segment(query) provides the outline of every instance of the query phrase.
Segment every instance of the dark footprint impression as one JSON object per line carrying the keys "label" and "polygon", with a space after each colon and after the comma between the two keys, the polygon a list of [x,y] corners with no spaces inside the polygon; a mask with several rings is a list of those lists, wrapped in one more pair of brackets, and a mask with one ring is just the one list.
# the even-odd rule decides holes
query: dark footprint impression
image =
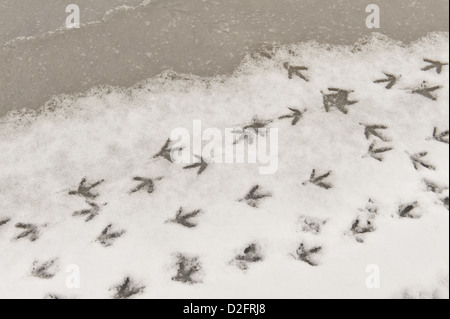
{"label": "dark footprint impression", "polygon": [[449,65],[447,64],[449,63],[444,63],[437,61],[436,61],[429,59],[424,58],[423,61],[430,64],[430,65],[427,66],[421,69],[423,71],[427,71],[433,69],[435,69],[437,74],[439,74],[442,72],[443,66]]}
{"label": "dark footprint impression", "polygon": [[40,236],[39,226],[34,224],[16,223],[15,227],[19,229],[23,229],[23,232],[22,232],[14,238],[18,240],[27,238],[28,239],[32,242],[36,241]]}
{"label": "dark footprint impression", "polygon": [[33,265],[33,269],[31,273],[32,276],[35,277],[42,279],[48,279],[46,280],[53,278],[56,274],[57,270],[56,267],[56,263],[57,259],[53,259],[42,263],[37,262],[39,261],[34,261]]}
{"label": "dark footprint impression", "polygon": [[273,196],[269,193],[263,193],[259,192],[261,186],[257,185],[256,184],[250,191],[243,199],[237,200],[240,202],[244,202],[248,205],[254,208],[258,208],[261,200],[265,198],[271,197]]}
{"label": "dark footprint impression", "polygon": [[418,170],[422,167],[423,167],[430,170],[436,170],[436,168],[434,166],[423,160],[423,158],[427,156],[428,154],[428,152],[419,152],[421,153],[413,154],[414,155],[406,154],[410,155],[410,160],[411,160],[413,164],[415,169]]}
{"label": "dark footprint impression", "polygon": [[365,234],[370,233],[375,231],[374,221],[376,217],[378,212],[378,208],[377,208],[371,199],[368,204],[364,209],[360,209],[360,214],[353,222],[350,229],[350,234],[355,238],[358,243],[363,243],[365,238]]}
{"label": "dark footprint impression", "polygon": [[423,181],[426,187],[426,190],[430,192],[432,192],[438,195],[438,196],[442,196],[443,195],[445,197],[439,199],[447,210],[449,210],[449,197],[442,193],[444,193],[444,191],[448,190],[448,187],[444,187],[437,184],[429,180],[425,179]]}
{"label": "dark footprint impression", "polygon": [[[85,222],[88,222],[95,218],[97,215],[98,217],[101,208],[98,204],[90,202],[87,202],[88,205],[92,207],[91,208],[78,211],[76,211],[71,215],[75,217],[78,216],[86,216]],[[105,204],[101,206],[105,206],[107,204]]]}
{"label": "dark footprint impression", "polygon": [[257,58],[260,56],[261,57],[263,57],[267,59],[271,59],[274,57],[275,53],[275,49],[273,45],[267,43],[263,43],[258,49],[251,53],[252,58],[256,59]]}
{"label": "dark footprint impression", "polygon": [[64,300],[69,298],[63,297],[63,296],[51,293],[50,293],[46,295],[45,295],[43,299],[48,300]]}
{"label": "dark footprint impression", "polygon": [[11,219],[9,218],[5,218],[7,219],[0,219],[0,227],[5,225],[10,222]]}
{"label": "dark footprint impression", "polygon": [[264,135],[260,130],[264,129],[268,130],[268,125],[274,121],[270,120],[260,120],[256,115],[252,120],[250,124],[244,126],[240,129],[237,129],[232,132],[240,136],[236,139],[233,144],[235,145],[242,141],[249,142],[247,143],[252,144],[255,138],[255,136],[260,135],[258,134]]}
{"label": "dark footprint impression", "polygon": [[337,88],[329,88],[328,90],[334,93],[327,93],[321,92],[323,97],[323,102],[326,112],[330,112],[332,107],[336,108],[344,114],[348,114],[348,110],[347,106],[350,106],[359,102],[360,101],[354,100],[348,100],[349,95],[354,91],[350,90],[345,90]]}
{"label": "dark footprint impression", "polygon": [[365,127],[364,133],[367,140],[369,140],[371,136],[373,136],[380,139],[381,141],[385,142],[389,142],[390,140],[381,133],[378,131],[387,129],[389,128],[385,125],[370,125],[361,123],[359,124]]}
{"label": "dark footprint impression", "polygon": [[301,216],[299,221],[301,225],[301,231],[311,233],[315,235],[319,234],[321,232],[322,228],[327,222],[328,221],[308,216]]}
{"label": "dark footprint impression", "polygon": [[377,83],[386,83],[388,84],[384,87],[389,90],[390,89],[396,84],[400,77],[401,76],[397,76],[383,72],[385,74],[386,78],[387,79],[383,79],[375,80],[373,83],[379,84]]}
{"label": "dark footprint impression", "polygon": [[308,110],[306,109],[305,109],[302,111],[292,108],[287,108],[293,113],[291,114],[282,116],[278,118],[279,120],[288,119],[292,119],[291,125],[294,126],[298,123],[303,116],[303,114]]}
{"label": "dark footprint impression", "polygon": [[191,258],[185,256],[181,254],[177,254],[177,261],[175,266],[177,267],[177,272],[176,276],[172,277],[172,280],[175,281],[188,284],[195,284],[201,282],[198,276],[201,269],[201,266],[199,262],[197,257]]}
{"label": "dark footprint impression", "polygon": [[446,197],[442,199],[441,200],[441,201],[446,209],[449,210],[449,196]]}
{"label": "dark footprint impression", "polygon": [[159,158],[159,157],[163,158],[172,163],[173,163],[173,161],[171,155],[172,152],[180,151],[184,148],[171,148],[170,145],[171,141],[172,140],[168,139],[165,144],[160,151],[160,152],[154,155],[153,158]]}
{"label": "dark footprint impression", "polygon": [[130,194],[132,194],[143,190],[150,194],[154,192],[155,188],[155,181],[159,181],[163,179],[162,177],[158,177],[153,179],[149,178],[138,177],[134,177],[133,180],[136,181],[141,182],[135,188],[130,191]]}
{"label": "dark footprint impression", "polygon": [[376,148],[376,141],[375,141],[369,146],[368,153],[362,157],[369,156],[381,162],[385,159],[384,158],[383,154],[392,150],[394,149],[391,147],[384,147]]}
{"label": "dark footprint impression", "polygon": [[246,270],[249,268],[249,264],[253,263],[260,262],[263,260],[263,256],[261,252],[261,248],[258,244],[254,243],[253,243],[244,249],[243,254],[236,256],[232,263],[236,264],[238,268],[242,270]]}
{"label": "dark footprint impression", "polygon": [[404,218],[417,219],[421,217],[420,215],[415,212],[416,208],[419,206],[417,201],[413,203],[400,206],[398,210],[398,214],[400,218]]}
{"label": "dark footprint impression", "polygon": [[442,143],[449,144],[449,130],[445,131],[439,132],[437,127],[435,127],[433,131],[433,134],[431,138],[430,139],[437,141]]}
{"label": "dark footprint impression", "polygon": [[426,187],[427,191],[432,192],[437,194],[441,194],[444,191],[448,189],[448,187],[444,187],[437,184],[427,179],[424,179],[423,181]]}
{"label": "dark footprint impression", "polygon": [[75,190],[69,191],[69,195],[75,195],[83,197],[87,199],[94,199],[98,197],[98,194],[95,194],[91,192],[91,191],[99,185],[105,181],[101,180],[91,184],[87,184],[86,178],[83,178],[79,185],[77,190]]}
{"label": "dark footprint impression", "polygon": [[208,167],[208,163],[202,157],[195,155],[196,158],[199,159],[199,163],[197,163],[183,167],[183,169],[194,169],[198,168],[197,175],[201,175],[207,168]]}
{"label": "dark footprint impression", "polygon": [[301,243],[299,247],[296,251],[294,257],[296,259],[305,262],[311,266],[318,266],[318,262],[316,260],[316,256],[322,251],[322,247],[318,246],[317,246],[310,248],[306,248],[304,244],[305,243]]}
{"label": "dark footprint impression", "polygon": [[123,282],[123,283],[111,289],[111,290],[115,290],[116,292],[113,297],[115,299],[128,299],[136,295],[143,293],[146,287],[136,284],[130,277],[126,277]]}
{"label": "dark footprint impression", "polygon": [[175,219],[172,219],[165,222],[168,223],[176,223],[188,228],[193,228],[197,226],[197,223],[191,221],[192,218],[194,218],[202,212],[201,210],[195,210],[191,212],[187,213],[184,213],[182,206],[177,212]]}
{"label": "dark footprint impression", "polygon": [[283,65],[283,66],[288,72],[288,77],[289,79],[293,79],[294,76],[296,76],[302,79],[307,82],[309,82],[309,79],[305,76],[303,75],[301,71],[307,71],[308,69],[308,67],[302,66],[293,66],[291,65],[287,62],[286,61]]}
{"label": "dark footprint impression", "polygon": [[325,182],[324,180],[328,178],[332,173],[331,171],[319,176],[316,176],[316,171],[317,170],[313,169],[309,180],[302,183],[303,185],[312,184],[325,189],[330,189],[333,187],[332,184]]}
{"label": "dark footprint impression", "polygon": [[425,80],[422,85],[419,88],[413,89],[411,93],[414,94],[418,94],[423,96],[431,100],[435,101],[438,99],[431,93],[439,89],[441,89],[441,86],[439,86],[427,87]]}
{"label": "dark footprint impression", "polygon": [[113,245],[114,241],[122,236],[125,232],[124,230],[118,231],[112,231],[112,224],[109,224],[96,239],[99,243],[105,247],[109,247]]}

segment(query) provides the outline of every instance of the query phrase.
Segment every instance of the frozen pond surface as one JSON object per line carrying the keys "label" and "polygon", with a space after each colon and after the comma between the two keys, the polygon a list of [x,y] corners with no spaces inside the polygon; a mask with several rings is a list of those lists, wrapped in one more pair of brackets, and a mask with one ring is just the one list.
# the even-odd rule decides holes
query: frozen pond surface
{"label": "frozen pond surface", "polygon": [[[64,9],[71,1],[56,0],[40,2],[25,0],[20,2],[7,0],[1,3],[0,18],[2,30],[0,44],[19,36],[38,37],[22,40],[17,40],[3,47],[0,52],[0,116],[11,110],[25,107],[33,109],[43,105],[54,94],[69,94],[83,91],[95,86],[105,84],[128,87],[139,81],[153,76],[167,69],[204,76],[210,76],[232,72],[247,53],[257,49],[264,43],[298,43],[311,40],[333,44],[351,44],[372,31],[365,27],[366,5],[373,2],[356,0],[321,1],[319,6],[315,0],[225,0],[208,1],[196,0],[175,1],[169,0],[153,1],[134,8],[140,2],[130,0],[118,1],[79,1],[82,23],[101,22],[83,26],[80,30],[65,30],[49,33],[63,24],[67,15]],[[432,31],[448,31],[448,0],[411,1],[407,0],[391,1],[377,1],[381,10],[381,29],[376,30],[398,40],[408,42],[419,38]],[[105,12],[123,4],[130,6],[128,10],[119,8],[102,20]]]}

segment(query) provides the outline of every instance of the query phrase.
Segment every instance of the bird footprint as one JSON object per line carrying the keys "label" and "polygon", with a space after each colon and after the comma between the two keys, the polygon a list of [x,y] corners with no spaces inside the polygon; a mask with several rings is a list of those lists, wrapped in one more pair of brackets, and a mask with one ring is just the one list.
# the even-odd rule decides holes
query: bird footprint
{"label": "bird footprint", "polygon": [[316,235],[320,233],[322,228],[327,222],[328,221],[317,218],[306,216],[302,216],[300,217],[301,229],[302,231],[311,233]]}
{"label": "bird footprint", "polygon": [[[74,216],[86,216],[85,222],[88,222],[95,218],[99,213],[101,208],[98,204],[91,202],[87,202],[88,205],[92,207],[91,208],[78,211],[76,211],[71,215]],[[105,206],[106,206],[106,204],[102,205]]]}
{"label": "bird footprint", "polygon": [[390,89],[396,84],[400,77],[401,76],[397,76],[383,72],[387,78],[385,79],[374,80],[376,81],[372,82],[377,84],[379,83],[387,83],[386,87],[384,88],[389,89]]}
{"label": "bird footprint", "polygon": [[98,195],[91,192],[91,191],[99,185],[105,181],[101,180],[91,184],[87,184],[87,182],[86,178],[83,178],[79,185],[77,190],[75,190],[69,191],[69,195],[75,195],[84,197],[87,199],[94,199],[99,196]]}
{"label": "bird footprint", "polygon": [[261,252],[261,248],[258,244],[254,243],[253,243],[244,249],[244,250],[243,254],[241,254],[236,257],[235,256],[234,262],[237,266],[239,268],[242,270],[247,270],[249,266],[250,263],[254,263],[259,262],[263,260],[263,256]]}
{"label": "bird footprint", "polygon": [[311,266],[317,266],[318,264],[317,260],[316,259],[317,255],[322,251],[322,247],[318,246],[313,246],[315,247],[309,248],[305,247],[304,243],[301,243],[299,247],[296,251],[294,257],[298,260],[305,262]]}
{"label": "bird footprint", "polygon": [[175,219],[168,220],[167,222],[180,224],[181,225],[188,228],[193,228],[197,226],[197,224],[195,223],[190,221],[190,219],[191,219],[197,216],[197,215],[201,213],[201,210],[195,210],[189,213],[183,213],[183,208],[181,207],[178,211],[176,215]]}
{"label": "bird footprint", "polygon": [[434,166],[423,160],[423,158],[427,156],[428,154],[428,152],[421,152],[416,154],[410,155],[410,160],[411,160],[413,164],[415,169],[418,170],[422,167],[426,168],[430,170],[436,170],[436,168]]}
{"label": "bird footprint", "polygon": [[418,206],[418,202],[414,202],[414,203],[403,205],[400,206],[398,210],[398,214],[400,218],[408,218],[415,219],[420,218],[420,215],[415,211]]}
{"label": "bird footprint", "polygon": [[381,162],[384,160],[383,152],[384,153],[388,152],[394,149],[391,147],[384,147],[376,148],[376,141],[373,141],[369,147],[368,153],[367,153],[362,157],[369,156]]}
{"label": "bird footprint", "polygon": [[288,108],[291,112],[292,110],[292,114],[286,115],[279,117],[279,120],[286,119],[292,119],[291,125],[294,126],[298,123],[303,116],[303,114],[308,110],[306,109],[305,109],[302,111],[292,108]]}
{"label": "bird footprint", "polygon": [[[31,273],[32,276],[43,279],[50,279],[54,277],[57,271],[56,263],[57,259],[53,259],[42,263],[37,262],[39,261],[34,261],[33,264],[33,269]],[[50,270],[53,269],[53,271]]]}
{"label": "bird footprint", "polygon": [[190,284],[200,283],[200,280],[198,277],[201,267],[197,257],[191,258],[185,256],[181,254],[177,255],[176,267],[178,268],[176,276],[172,277],[172,280],[175,281]]}
{"label": "bird footprint", "polygon": [[162,177],[158,177],[154,179],[148,178],[138,177],[134,177],[133,180],[136,181],[140,182],[135,188],[131,190],[130,194],[138,192],[142,190],[144,190],[148,193],[150,194],[154,192],[155,188],[155,181],[159,181],[162,180]]}
{"label": "bird footprint", "polygon": [[330,189],[333,187],[332,184],[323,181],[330,176],[332,172],[330,171],[322,175],[318,176],[316,176],[316,171],[314,168],[311,174],[309,180],[302,183],[304,185],[306,185],[310,183],[322,188],[326,189]]}
{"label": "bird footprint", "polygon": [[25,230],[15,237],[16,240],[27,238],[32,242],[36,241],[40,236],[39,226],[32,224],[18,223],[14,226],[17,228]]}
{"label": "bird footprint", "polygon": [[137,284],[129,277],[126,277],[123,282],[123,283],[111,289],[116,291],[116,292],[113,297],[115,299],[128,299],[131,297],[144,292],[145,287]]}
{"label": "bird footprint", "polygon": [[349,95],[354,91],[350,90],[345,90],[337,88],[329,88],[328,90],[334,93],[327,93],[321,92],[323,97],[323,102],[326,112],[330,112],[332,107],[336,108],[343,113],[346,114],[349,112],[347,106],[349,106],[359,102],[360,101],[354,100],[348,100]]}
{"label": "bird footprint", "polygon": [[112,224],[109,224],[102,232],[97,238],[98,242],[105,247],[107,247],[112,246],[114,242],[116,239],[121,237],[125,232],[124,230],[118,231],[112,231]]}
{"label": "bird footprint", "polygon": [[272,197],[273,196],[269,193],[263,193],[259,192],[260,186],[256,184],[244,198],[239,200],[239,202],[245,202],[250,206],[256,208],[260,207],[259,206],[260,200],[261,200],[268,197]]}
{"label": "bird footprint", "polygon": [[436,69],[436,73],[439,74],[442,72],[443,66],[449,65],[447,64],[449,63],[444,63],[425,58],[423,61],[428,63],[431,64],[421,69],[422,71],[426,71],[430,70],[434,68]]}
{"label": "bird footprint", "polygon": [[289,79],[293,79],[294,76],[297,76],[307,82],[310,80],[305,76],[303,75],[301,71],[307,71],[308,69],[308,67],[302,66],[292,66],[287,62],[283,64],[283,66],[288,72],[288,77]]}

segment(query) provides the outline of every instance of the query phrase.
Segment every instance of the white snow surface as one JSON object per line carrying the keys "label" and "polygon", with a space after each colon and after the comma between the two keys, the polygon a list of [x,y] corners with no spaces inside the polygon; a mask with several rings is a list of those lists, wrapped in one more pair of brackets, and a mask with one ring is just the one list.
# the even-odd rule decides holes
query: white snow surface
{"label": "white snow surface", "polygon": [[[141,289],[134,298],[449,298],[449,212],[443,201],[448,200],[449,172],[449,145],[432,138],[434,127],[441,133],[449,129],[449,70],[446,64],[439,75],[434,68],[423,72],[427,64],[423,58],[448,63],[448,33],[438,33],[406,45],[377,34],[353,46],[325,46],[313,42],[272,48],[273,57],[251,54],[231,76],[204,78],[168,72],[127,89],[102,87],[74,96],[57,96],[38,112],[24,110],[0,119],[0,298],[108,298],[116,296],[116,287],[128,277]],[[255,164],[211,164],[201,175],[153,155],[159,152],[174,128],[192,128],[192,120],[201,120],[203,126],[224,129],[248,124],[255,118],[274,121],[268,127],[279,129],[279,169],[274,175],[260,175]],[[105,180],[91,192],[99,195],[90,201],[101,206],[98,215],[88,222],[72,213],[90,207],[86,198],[69,194],[85,177],[88,183]],[[334,108],[326,113],[321,92],[334,87],[353,91],[348,98],[359,102],[349,106],[347,115]],[[177,273],[178,254],[191,258],[198,258],[199,268],[192,283],[173,280]],[[253,243],[258,247],[261,260],[240,268],[233,260]],[[239,201],[255,185],[273,196],[261,200],[257,209]],[[181,206],[187,213],[198,209],[202,212],[194,217],[196,228],[166,222],[173,219]],[[151,194],[145,191],[130,193],[137,185],[136,176],[150,178],[162,177]],[[110,223],[113,230],[125,232],[107,248],[96,239]],[[313,168],[320,174],[332,171],[326,181],[333,186],[329,189],[302,183],[309,180]],[[306,248],[322,247],[312,258],[316,266],[293,257],[302,242]],[[366,286],[368,265],[376,265],[380,272],[380,287],[371,289]],[[387,126],[382,132],[385,142],[375,136],[365,137],[361,123]],[[307,82],[296,76],[289,79],[284,62],[294,66],[307,66]],[[374,140],[377,147],[391,147],[381,162],[365,154]],[[294,127],[288,119],[277,120],[290,112],[288,107],[308,110]],[[80,269],[80,287],[72,289],[65,283],[73,273],[67,271],[71,264]],[[424,82],[428,87],[441,86],[433,93],[436,101],[411,92]],[[361,224],[370,220],[373,227],[369,233],[355,235],[351,229],[358,217]],[[16,238],[23,232],[20,223],[37,226],[38,238]],[[32,269],[51,259],[55,263],[46,271],[52,278],[39,278]],[[432,165],[434,170],[421,166],[416,169],[409,156],[427,151],[422,160]],[[384,83],[372,83],[385,77],[383,72],[400,76],[398,81],[389,91]],[[303,223],[312,219],[321,225],[319,231],[312,231]],[[413,216],[400,216],[401,208],[413,204]],[[424,181],[440,185],[438,190],[430,191]],[[376,214],[367,211],[368,207],[376,207]]]}

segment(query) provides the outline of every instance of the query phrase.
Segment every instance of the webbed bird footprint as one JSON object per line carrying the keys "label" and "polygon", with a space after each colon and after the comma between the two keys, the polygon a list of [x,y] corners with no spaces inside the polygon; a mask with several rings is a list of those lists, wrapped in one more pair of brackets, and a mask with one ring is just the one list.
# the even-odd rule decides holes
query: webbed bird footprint
{"label": "webbed bird footprint", "polygon": [[49,279],[53,278],[58,270],[56,264],[57,259],[53,259],[42,263],[37,262],[39,261],[34,261],[33,264],[33,269],[31,273],[32,276],[35,277],[43,279]]}
{"label": "webbed bird footprint", "polygon": [[11,219],[9,218],[5,218],[7,219],[0,219],[0,227],[5,225],[10,222]]}
{"label": "webbed bird footprint", "polygon": [[208,163],[208,162],[203,159],[205,158],[196,155],[195,156],[199,161],[198,163],[194,163],[194,164],[183,167],[183,169],[194,169],[198,168],[197,175],[201,175],[207,168],[209,164]]}
{"label": "webbed bird footprint", "polygon": [[301,231],[311,233],[316,235],[320,233],[322,228],[327,222],[328,221],[324,220],[318,218],[307,216],[301,216],[299,220],[299,221],[301,225]]}
{"label": "webbed bird footprint", "polygon": [[294,126],[298,123],[303,116],[303,114],[308,110],[306,109],[305,109],[302,111],[292,108],[287,108],[292,112],[291,114],[282,116],[278,118],[279,120],[286,119],[292,119],[291,125]]}
{"label": "webbed bird footprint", "polygon": [[330,112],[332,107],[336,108],[343,113],[346,114],[349,112],[347,106],[349,106],[359,102],[360,101],[354,100],[349,100],[349,95],[355,91],[351,90],[345,90],[337,88],[330,88],[328,90],[333,93],[330,93],[327,94],[321,91],[323,98],[323,102],[326,112]]}
{"label": "webbed bird footprint", "polygon": [[422,180],[426,186],[426,190],[430,192],[432,192],[438,195],[439,196],[444,196],[438,199],[444,206],[448,211],[449,209],[449,204],[448,187],[441,186],[427,179]]}
{"label": "webbed bird footprint", "polygon": [[197,257],[190,258],[181,254],[177,254],[177,260],[175,265],[177,268],[177,274],[171,279],[174,281],[190,284],[200,283],[201,281],[199,277],[199,273],[201,269],[200,263]]}
{"label": "webbed bird footprint", "polygon": [[302,71],[307,71],[308,69],[308,67],[304,66],[293,66],[291,65],[287,62],[286,61],[283,65],[283,66],[288,72],[288,77],[289,79],[293,79],[294,76],[296,76],[302,79],[307,82],[310,80],[302,74]]}
{"label": "webbed bird footprint", "polygon": [[358,217],[353,221],[350,230],[350,234],[355,238],[358,243],[363,243],[365,238],[365,234],[370,233],[375,231],[374,221],[376,217],[378,212],[378,208],[377,208],[372,200],[369,200],[369,202],[364,209],[360,209],[360,213]]}
{"label": "webbed bird footprint", "polygon": [[437,86],[429,87],[427,86],[425,80],[422,85],[418,88],[412,90],[412,94],[418,94],[423,96],[431,100],[435,101],[438,99],[431,93],[439,89],[441,89],[441,86]]}
{"label": "webbed bird footprint", "polygon": [[427,191],[429,191],[437,194],[441,194],[443,191],[448,189],[448,187],[444,187],[439,185],[438,184],[431,181],[427,179],[424,179],[423,181],[426,186]]}
{"label": "webbed bird footprint", "polygon": [[165,144],[159,152],[153,156],[153,158],[157,158],[159,157],[163,158],[172,163],[173,163],[172,156],[171,157],[172,152],[180,151],[184,148],[180,147],[176,148],[172,148],[170,147],[171,141],[170,137],[166,142]]}
{"label": "webbed bird footprint", "polygon": [[99,243],[105,247],[109,247],[113,245],[113,244],[116,239],[121,237],[125,232],[124,230],[116,231],[112,231],[112,224],[109,224],[96,239]]}
{"label": "webbed bird footprint", "polygon": [[383,153],[389,152],[389,151],[393,150],[393,148],[388,146],[386,147],[384,147],[376,148],[376,141],[374,141],[369,147],[368,151],[369,152],[362,156],[364,157],[369,156],[381,162],[385,159],[384,158]]}
{"label": "webbed bird footprint", "polygon": [[123,282],[123,283],[111,289],[111,290],[115,290],[116,292],[113,297],[115,299],[128,299],[136,295],[140,294],[144,292],[145,288],[144,286],[141,286],[134,282],[130,277],[126,277]]}
{"label": "webbed bird footprint", "polygon": [[415,211],[419,205],[418,206],[418,202],[416,202],[409,204],[401,205],[398,210],[398,214],[400,218],[406,218],[415,219],[420,218],[420,214],[419,214]]}
{"label": "webbed bird footprint", "polygon": [[410,157],[411,162],[412,162],[415,169],[418,170],[422,167],[423,167],[430,170],[436,170],[436,168],[431,164],[422,159],[428,155],[428,152],[421,152],[416,154],[411,155],[407,153]]}
{"label": "webbed bird footprint", "polygon": [[244,249],[244,253],[237,256],[236,256],[233,262],[242,270],[247,270],[249,266],[250,263],[254,263],[259,262],[263,260],[263,256],[261,252],[261,248],[258,244],[254,243],[253,243]]}
{"label": "webbed bird footprint", "polygon": [[176,223],[188,228],[193,228],[197,226],[197,224],[196,223],[191,221],[191,219],[195,217],[202,212],[200,211],[202,210],[195,210],[189,213],[185,213],[183,212],[183,208],[181,207],[178,211],[176,215],[175,219],[171,219],[165,222],[174,223]]}
{"label": "webbed bird footprint", "polygon": [[385,79],[374,80],[376,81],[372,82],[377,84],[379,83],[387,83],[386,87],[384,88],[389,89],[390,89],[396,84],[400,77],[401,76],[397,76],[383,72],[387,78]]}
{"label": "webbed bird footprint", "polygon": [[372,125],[360,123],[360,125],[364,126],[365,128],[364,133],[367,140],[369,140],[370,137],[373,136],[378,138],[384,142],[389,142],[390,140],[379,132],[379,130],[385,130],[389,128],[385,125]]}
{"label": "webbed bird footprint", "polygon": [[421,69],[422,71],[426,71],[430,70],[434,68],[435,69],[437,74],[439,74],[442,72],[443,66],[449,65],[447,64],[449,63],[444,63],[437,61],[432,60],[430,59],[424,58],[423,61],[430,64],[430,65],[427,66]]}
{"label": "webbed bird footprint", "polygon": [[242,199],[238,200],[239,202],[243,202],[247,203],[250,207],[258,208],[261,200],[265,198],[272,197],[272,194],[268,193],[263,193],[259,192],[261,186],[257,185],[250,190],[250,192]]}
{"label": "webbed bird footprint", "polygon": [[98,197],[98,194],[95,194],[91,192],[91,191],[99,185],[105,181],[101,180],[91,184],[87,184],[86,178],[83,178],[79,185],[77,190],[75,190],[69,191],[69,195],[75,195],[83,197],[87,199],[94,199]]}
{"label": "webbed bird footprint", "polygon": [[33,224],[18,223],[14,226],[19,229],[23,229],[23,230],[20,234],[15,237],[15,241],[16,240],[27,238],[32,242],[36,241],[40,236],[40,232],[39,228],[41,227],[37,226],[39,225]]}
{"label": "webbed bird footprint", "polygon": [[320,246],[314,246],[310,248],[305,247],[304,243],[301,243],[299,247],[296,251],[294,257],[296,259],[305,262],[311,266],[317,266],[318,264],[317,259],[317,255],[322,251],[322,247]]}
{"label": "webbed bird footprint", "polygon": [[130,194],[138,192],[142,190],[144,190],[148,193],[150,194],[154,192],[155,188],[155,181],[159,181],[163,179],[162,177],[158,177],[153,179],[149,178],[138,177],[134,177],[133,180],[136,181],[140,182],[135,188],[130,191]]}
{"label": "webbed bird footprint", "polygon": [[[85,222],[88,222],[95,218],[99,213],[101,208],[98,204],[91,202],[87,202],[88,205],[92,207],[91,208],[78,211],[76,211],[71,215],[74,216],[86,216]],[[108,204],[104,204],[101,206],[105,206]]]}
{"label": "webbed bird footprint", "polygon": [[325,182],[324,180],[328,178],[332,173],[333,172],[329,171],[326,173],[322,175],[318,176],[316,176],[316,171],[317,170],[313,169],[309,180],[302,183],[304,185],[310,184],[310,183],[322,188],[326,189],[330,189],[333,187],[332,184]]}
{"label": "webbed bird footprint", "polygon": [[260,120],[256,115],[252,120],[250,124],[245,125],[241,128],[233,130],[233,133],[240,136],[232,143],[235,145],[242,141],[245,141],[251,144],[254,142],[255,137],[259,135],[264,137],[268,130],[269,130],[268,125],[274,121],[270,120]]}
{"label": "webbed bird footprint", "polygon": [[442,143],[449,144],[449,130],[438,132],[438,128],[436,126],[433,131],[433,134],[431,138],[430,139],[437,141]]}

